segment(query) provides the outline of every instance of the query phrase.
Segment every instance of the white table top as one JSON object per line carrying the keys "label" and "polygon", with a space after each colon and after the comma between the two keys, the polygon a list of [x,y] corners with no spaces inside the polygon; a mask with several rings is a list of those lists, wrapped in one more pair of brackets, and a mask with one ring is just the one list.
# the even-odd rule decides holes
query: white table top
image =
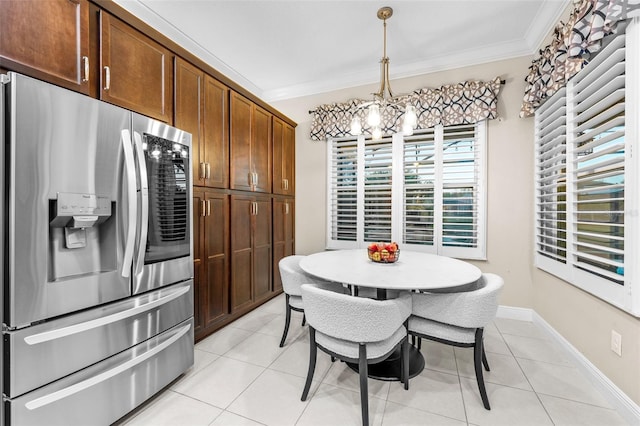
{"label": "white table top", "polygon": [[368,259],[366,248],[355,250],[345,250],[325,251],[305,256],[300,263],[301,268],[308,273],[323,279],[357,286],[401,290],[407,290],[416,289],[420,290],[441,289],[462,286],[477,281],[481,276],[481,270],[470,263],[447,257],[413,251],[401,250],[399,260],[391,264],[376,263]]}

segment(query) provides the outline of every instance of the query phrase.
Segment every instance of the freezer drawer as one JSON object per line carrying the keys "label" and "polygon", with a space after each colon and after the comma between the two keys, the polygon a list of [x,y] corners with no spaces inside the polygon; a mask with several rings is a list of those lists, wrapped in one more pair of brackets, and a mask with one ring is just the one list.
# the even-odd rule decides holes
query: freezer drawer
{"label": "freezer drawer", "polygon": [[17,398],[7,401],[5,424],[26,425],[83,425],[104,425],[112,423],[132,410],[168,384],[193,365],[193,319],[191,318],[158,336],[94,365],[58,381]]}
{"label": "freezer drawer", "polygon": [[16,331],[6,332],[4,336],[5,352],[5,396],[13,398],[105,359],[163,332],[193,316],[193,281],[189,280],[159,290],[82,312]]}

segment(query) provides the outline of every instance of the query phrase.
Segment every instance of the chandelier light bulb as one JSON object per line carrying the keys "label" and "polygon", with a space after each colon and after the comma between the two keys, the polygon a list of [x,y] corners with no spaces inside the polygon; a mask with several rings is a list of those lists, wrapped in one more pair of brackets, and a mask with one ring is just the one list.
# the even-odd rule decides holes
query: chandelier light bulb
{"label": "chandelier light bulb", "polygon": [[356,135],[360,135],[362,132],[362,125],[359,117],[354,117],[351,121],[350,129],[350,133],[355,136]]}
{"label": "chandelier light bulb", "polygon": [[413,133],[413,126],[405,121],[405,122],[402,127],[402,131],[404,136],[411,136]]}
{"label": "chandelier light bulb", "polygon": [[405,125],[413,127],[414,129],[417,125],[417,117],[416,110],[414,106],[410,104],[406,104],[404,119],[404,123],[403,128]]}
{"label": "chandelier light bulb", "polygon": [[376,126],[376,127],[373,128],[372,133],[372,139],[375,140],[380,140],[382,137],[382,132],[381,128]]}
{"label": "chandelier light bulb", "polygon": [[379,106],[376,104],[374,104],[369,107],[368,113],[367,122],[369,126],[376,127],[380,125],[381,121]]}

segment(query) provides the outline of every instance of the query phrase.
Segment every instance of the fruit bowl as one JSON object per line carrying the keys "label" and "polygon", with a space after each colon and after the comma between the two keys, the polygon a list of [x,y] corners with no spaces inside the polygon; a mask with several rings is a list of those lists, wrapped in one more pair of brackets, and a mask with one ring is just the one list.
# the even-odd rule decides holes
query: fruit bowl
{"label": "fruit bowl", "polygon": [[379,263],[394,263],[399,259],[400,251],[396,243],[392,242],[393,243],[372,243],[367,247],[368,255],[369,259],[374,262]]}

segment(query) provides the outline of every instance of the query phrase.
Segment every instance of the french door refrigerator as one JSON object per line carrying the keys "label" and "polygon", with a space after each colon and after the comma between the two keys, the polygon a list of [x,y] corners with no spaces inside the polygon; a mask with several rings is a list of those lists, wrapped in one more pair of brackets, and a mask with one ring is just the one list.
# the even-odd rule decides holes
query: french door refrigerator
{"label": "french door refrigerator", "polygon": [[0,159],[4,168],[0,178],[2,216],[1,236],[2,312],[2,422],[6,425],[84,425],[113,423],[167,385],[193,365],[193,254],[192,241],[191,135],[187,133],[113,105],[15,73],[0,76]]}

